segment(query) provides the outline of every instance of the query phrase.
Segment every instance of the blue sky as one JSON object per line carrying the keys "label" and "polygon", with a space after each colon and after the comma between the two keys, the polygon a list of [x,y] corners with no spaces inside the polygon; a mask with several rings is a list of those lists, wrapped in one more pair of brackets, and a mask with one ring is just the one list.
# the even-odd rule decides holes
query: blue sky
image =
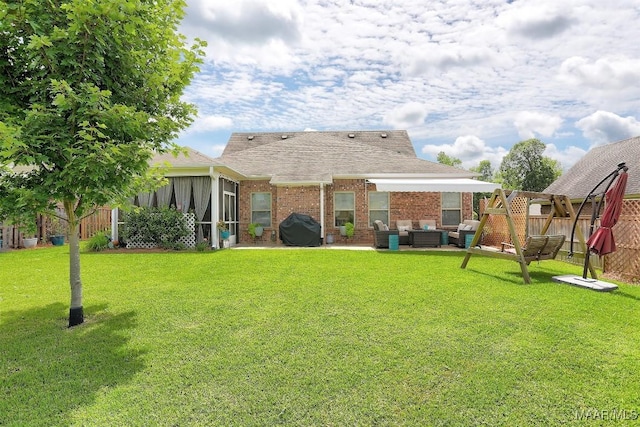
{"label": "blue sky", "polygon": [[208,42],[206,62],[183,96],[198,107],[199,115],[190,128],[181,134],[178,142],[214,157],[219,156],[232,132],[398,129],[407,129],[419,157],[435,161],[439,151],[463,160],[463,167],[477,166],[481,160],[489,160],[495,169],[515,142],[534,137],[548,145],[544,154],[558,160],[566,170],[593,146],[640,135],[640,3],[636,0],[450,0],[233,0],[188,0],[187,15],[180,30],[190,38],[198,37]]}

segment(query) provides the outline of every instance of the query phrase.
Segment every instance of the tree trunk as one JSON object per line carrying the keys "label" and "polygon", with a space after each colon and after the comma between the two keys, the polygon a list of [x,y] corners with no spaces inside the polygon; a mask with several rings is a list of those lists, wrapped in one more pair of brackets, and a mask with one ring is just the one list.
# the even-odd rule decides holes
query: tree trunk
{"label": "tree trunk", "polygon": [[69,316],[69,328],[84,323],[82,299],[82,284],[80,272],[79,222],[75,214],[74,203],[65,201],[65,209],[69,223],[69,243],[70,265],[69,273],[70,275],[71,301]]}

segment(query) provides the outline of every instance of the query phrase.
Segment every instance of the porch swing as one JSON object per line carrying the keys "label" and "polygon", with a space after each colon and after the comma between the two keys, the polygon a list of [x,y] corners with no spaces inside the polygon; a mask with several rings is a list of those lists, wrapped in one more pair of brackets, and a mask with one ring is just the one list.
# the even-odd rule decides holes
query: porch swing
{"label": "porch swing", "polygon": [[[507,198],[507,192],[502,189],[496,189],[489,200],[483,213],[477,230],[469,246],[461,267],[466,268],[470,258],[474,254],[497,258],[512,260],[519,263],[525,284],[531,283],[528,266],[533,261],[540,261],[554,259],[560,251],[566,239],[566,235],[558,234],[547,235],[547,233],[554,218],[569,218],[574,222],[576,217],[569,197],[562,195],[523,191],[511,191]],[[550,211],[542,228],[540,235],[528,235],[522,244],[516,231],[511,206],[511,202],[517,197],[527,198],[527,207],[531,200],[547,200],[550,204]],[[505,218],[511,242],[503,242],[500,249],[486,246],[480,246],[480,241],[490,215],[499,215]],[[576,230],[578,243],[584,254],[588,254],[584,237],[580,229]],[[592,277],[595,277],[595,270],[589,266]]]}

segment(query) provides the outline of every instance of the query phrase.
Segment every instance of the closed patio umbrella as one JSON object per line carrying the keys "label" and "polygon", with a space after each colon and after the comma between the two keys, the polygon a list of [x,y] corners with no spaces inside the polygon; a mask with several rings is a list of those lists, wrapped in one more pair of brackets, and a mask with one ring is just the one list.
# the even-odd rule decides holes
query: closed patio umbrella
{"label": "closed patio umbrella", "polygon": [[614,186],[607,191],[605,195],[606,207],[601,219],[600,227],[591,235],[587,241],[587,245],[592,252],[601,256],[616,251],[612,228],[617,222],[619,217],[622,205],[622,201],[625,193],[628,174],[623,170],[619,175]]}

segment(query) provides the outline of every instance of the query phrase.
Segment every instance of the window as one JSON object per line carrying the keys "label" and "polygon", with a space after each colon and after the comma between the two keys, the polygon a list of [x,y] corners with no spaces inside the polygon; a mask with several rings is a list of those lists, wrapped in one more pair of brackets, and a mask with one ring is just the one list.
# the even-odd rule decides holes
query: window
{"label": "window", "polygon": [[259,193],[251,193],[251,223],[258,223],[265,227],[271,227],[271,193],[265,192]]}
{"label": "window", "polygon": [[389,192],[369,192],[369,226],[372,227],[375,220],[380,220],[385,224],[389,224]]}
{"label": "window", "polygon": [[441,196],[442,204],[442,226],[453,226],[457,225],[462,222],[461,203],[461,193],[457,192],[443,192]]}
{"label": "window", "polygon": [[354,220],[355,216],[355,196],[353,192],[336,192],[334,195],[334,211],[335,225],[336,227],[343,226],[345,223],[350,222],[355,224]]}

